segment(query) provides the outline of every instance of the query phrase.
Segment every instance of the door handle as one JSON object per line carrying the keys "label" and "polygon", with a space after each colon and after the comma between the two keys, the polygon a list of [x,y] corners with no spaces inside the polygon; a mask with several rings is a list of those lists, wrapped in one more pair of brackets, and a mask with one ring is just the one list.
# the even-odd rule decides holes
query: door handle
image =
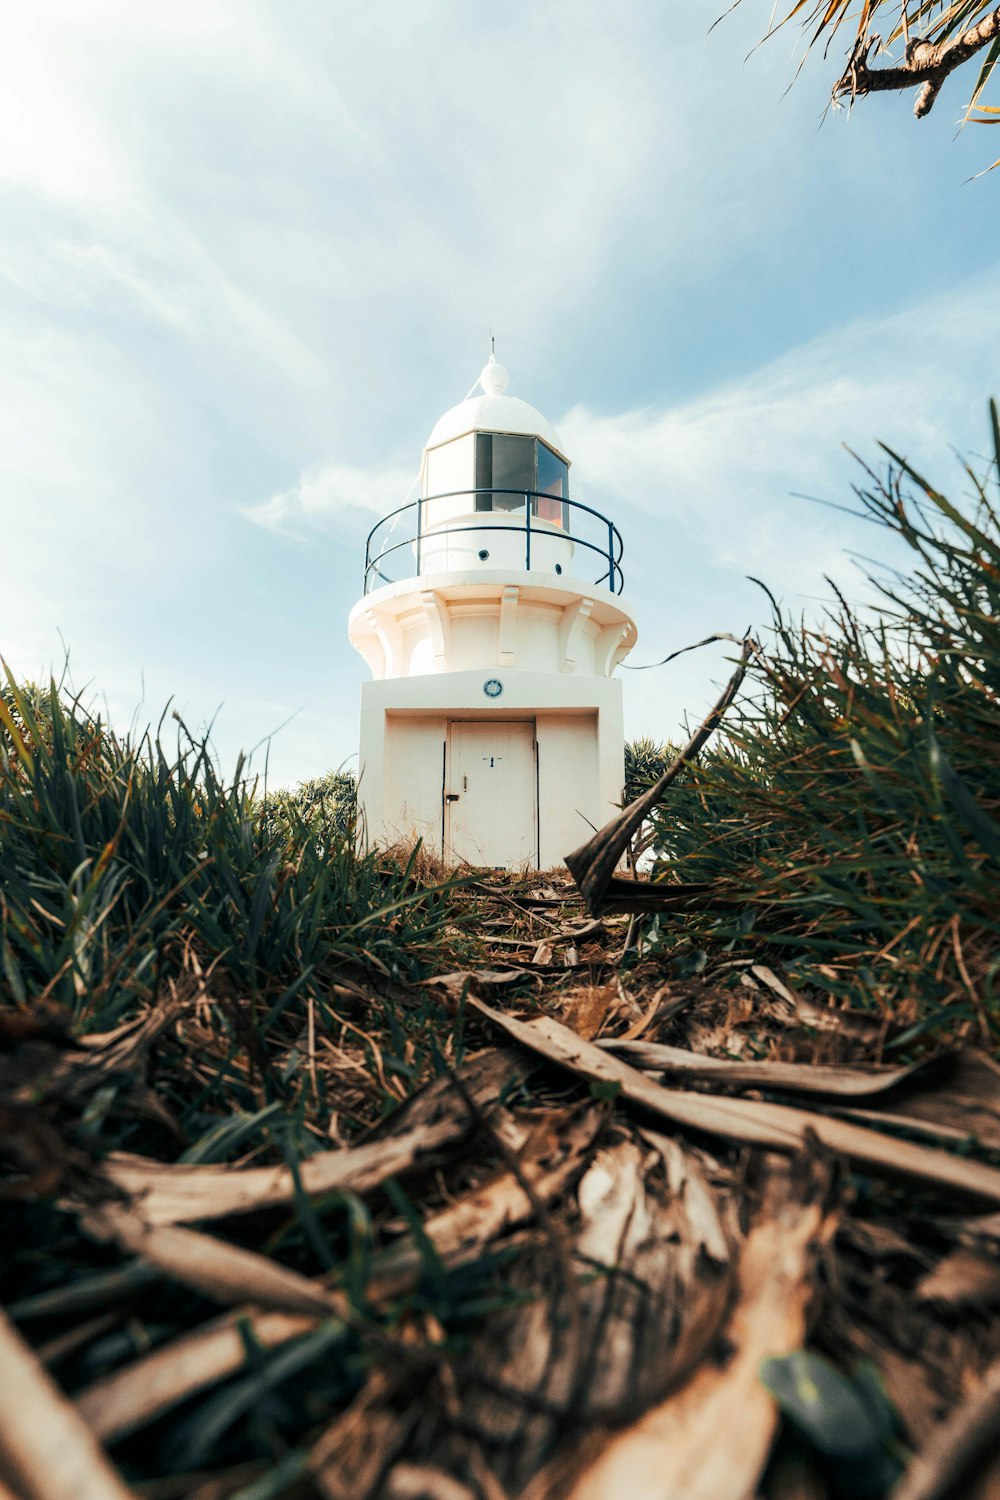
{"label": "door handle", "polygon": [[459,794],[446,794],[446,801],[450,802],[454,802],[459,800]]}

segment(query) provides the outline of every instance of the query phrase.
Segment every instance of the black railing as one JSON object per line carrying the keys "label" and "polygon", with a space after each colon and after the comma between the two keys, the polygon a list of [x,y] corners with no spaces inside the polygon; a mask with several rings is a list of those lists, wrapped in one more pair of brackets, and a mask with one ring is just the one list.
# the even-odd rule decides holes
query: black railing
{"label": "black railing", "polygon": [[[558,540],[560,535],[573,542],[574,552],[581,548],[599,559],[604,571],[596,578],[589,577],[590,569],[585,570],[587,585],[604,586],[615,595],[622,592],[623,576],[620,564],[623,553],[622,537],[611,521],[587,505],[541,492],[495,488],[486,490],[461,490],[427,497],[402,506],[381,519],[369,533],[366,546],[364,592],[422,574],[426,542],[469,533],[496,532],[524,536],[524,569],[532,570],[532,542],[541,540]],[[445,520],[428,532],[425,508],[436,502],[468,497],[477,519],[460,518],[462,525]],[[591,540],[568,526],[569,512],[579,513],[584,527],[600,534],[600,541]],[[548,522],[539,513],[539,502],[559,506],[563,522]],[[490,523],[491,515],[524,516],[522,525]],[[413,512],[412,527],[399,520]],[[495,497],[505,497],[506,503],[495,505]],[[488,498],[489,508],[480,508]],[[580,576],[574,567],[573,577]]]}

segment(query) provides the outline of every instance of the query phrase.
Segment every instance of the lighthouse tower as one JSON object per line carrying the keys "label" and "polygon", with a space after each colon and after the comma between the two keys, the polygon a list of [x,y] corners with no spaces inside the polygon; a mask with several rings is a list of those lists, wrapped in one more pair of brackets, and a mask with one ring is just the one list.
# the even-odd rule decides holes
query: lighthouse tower
{"label": "lighthouse tower", "polygon": [[508,374],[492,357],[479,378],[480,392],[444,413],[429,435],[421,463],[420,498],[383,517],[368,536],[363,595],[350,613],[349,637],[374,674],[362,690],[359,800],[369,841],[382,844],[418,838],[447,861],[487,866],[546,868],[557,864],[613,814],[622,799],[624,742],[620,682],[611,675],[637,639],[633,617],[622,599],[622,540],[612,521],[569,495],[569,459],[553,426],[535,408],[507,393]]}

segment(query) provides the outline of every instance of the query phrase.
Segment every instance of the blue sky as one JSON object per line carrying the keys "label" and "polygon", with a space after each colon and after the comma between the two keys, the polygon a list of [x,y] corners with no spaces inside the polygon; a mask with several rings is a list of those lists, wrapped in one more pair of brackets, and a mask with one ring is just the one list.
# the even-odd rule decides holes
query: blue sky
{"label": "blue sky", "polygon": [[[222,763],[271,736],[269,776],[290,783],[349,760],[355,749],[361,662],[345,639],[369,526],[403,499],[433,421],[472,386],[494,331],[512,390],[547,413],[574,459],[572,494],[613,515],[624,535],[626,588],[641,630],[633,662],[653,660],[705,634],[767,620],[755,573],[796,612],[821,613],[825,572],[861,593],[848,548],[873,549],[870,532],[796,494],[846,501],[855,471],[844,444],[870,457],[880,436],[944,478],[957,474],[951,449],[983,450],[986,396],[1000,388],[1000,173],[967,181],[997,154],[989,131],[955,132],[967,82],[953,76],[929,119],[914,123],[908,99],[885,95],[822,118],[837,59],[810,58],[792,88],[802,37],[786,32],[751,54],[768,8],[748,0],[709,35],[716,0],[667,7],[660,0],[483,6],[449,0],[200,1],[153,8],[117,0],[35,0],[5,9],[0,68],[0,652],[25,675],[58,670],[68,645],[72,678],[122,721],[156,719],[170,695],[193,727],[209,722]],[[722,653],[701,652],[659,672],[625,674],[627,732],[665,736],[705,708],[726,668]]]}

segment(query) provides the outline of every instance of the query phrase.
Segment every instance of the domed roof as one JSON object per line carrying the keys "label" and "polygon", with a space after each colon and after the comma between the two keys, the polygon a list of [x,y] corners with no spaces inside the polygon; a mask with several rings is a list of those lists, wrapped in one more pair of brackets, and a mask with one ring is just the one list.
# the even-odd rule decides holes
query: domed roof
{"label": "domed roof", "polygon": [[481,373],[479,381],[483,394],[473,396],[446,411],[435,424],[424,446],[428,449],[473,431],[522,434],[539,437],[565,458],[560,438],[554,427],[539,411],[523,400],[505,394],[508,378],[506,370],[492,358]]}

